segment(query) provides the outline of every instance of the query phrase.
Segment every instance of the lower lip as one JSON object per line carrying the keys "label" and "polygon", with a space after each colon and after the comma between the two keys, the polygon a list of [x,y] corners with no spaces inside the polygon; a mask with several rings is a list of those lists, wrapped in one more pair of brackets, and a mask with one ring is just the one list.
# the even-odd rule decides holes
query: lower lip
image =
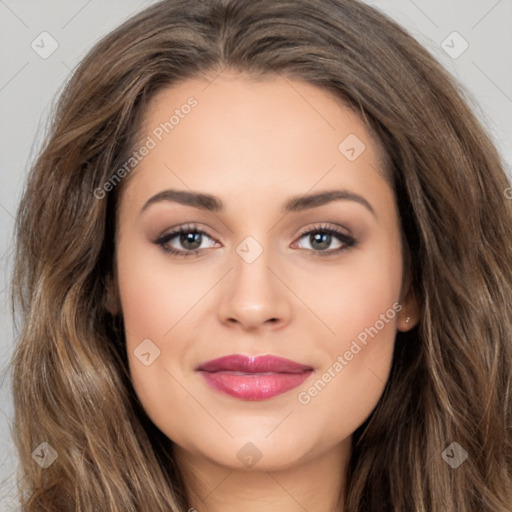
{"label": "lower lip", "polygon": [[268,399],[286,392],[302,384],[313,372],[313,370],[297,373],[242,374],[239,372],[222,371],[216,372],[210,372],[202,371],[200,372],[207,383],[213,388],[219,391],[236,398],[255,401]]}

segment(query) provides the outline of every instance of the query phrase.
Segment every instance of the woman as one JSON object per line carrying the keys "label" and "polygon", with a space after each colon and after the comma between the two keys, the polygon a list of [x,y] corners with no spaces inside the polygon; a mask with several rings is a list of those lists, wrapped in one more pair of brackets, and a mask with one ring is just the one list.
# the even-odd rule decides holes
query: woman
{"label": "woman", "polygon": [[512,203],[507,197],[509,185],[497,152],[464,102],[451,78],[429,54],[393,22],[363,3],[345,0],[229,0],[201,1],[165,0],[141,12],[99,42],[79,66],[61,97],[49,139],[33,168],[19,209],[14,294],[21,308],[23,327],[13,362],[17,444],[24,477],[21,486],[23,510],[201,511],[258,510],[373,511],[507,511],[512,507],[511,373],[512,361]]}

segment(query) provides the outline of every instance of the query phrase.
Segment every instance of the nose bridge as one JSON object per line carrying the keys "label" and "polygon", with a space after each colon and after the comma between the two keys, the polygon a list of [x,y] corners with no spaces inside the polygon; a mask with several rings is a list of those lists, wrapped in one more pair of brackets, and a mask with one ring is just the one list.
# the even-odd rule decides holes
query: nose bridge
{"label": "nose bridge", "polygon": [[278,256],[273,254],[270,246],[269,237],[264,238],[260,235],[261,242],[254,236],[249,235],[236,246],[233,258],[233,271],[229,277],[223,290],[219,312],[222,321],[235,321],[252,328],[271,320],[273,322],[285,320],[289,314],[289,307],[286,289],[271,269]]}
{"label": "nose bridge", "polygon": [[252,307],[262,307],[274,294],[275,283],[270,282],[275,278],[269,268],[273,259],[269,245],[268,238],[263,239],[259,236],[260,242],[254,236],[250,235],[241,241],[235,249],[236,255],[234,258],[234,271],[232,279],[233,292],[237,294],[240,301],[247,302],[247,306]]}

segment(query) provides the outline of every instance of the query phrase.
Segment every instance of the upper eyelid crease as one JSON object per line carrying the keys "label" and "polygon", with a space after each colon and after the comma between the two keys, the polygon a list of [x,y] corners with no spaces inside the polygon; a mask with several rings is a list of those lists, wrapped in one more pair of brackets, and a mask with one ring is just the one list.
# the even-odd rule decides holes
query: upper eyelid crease
{"label": "upper eyelid crease", "polygon": [[[346,200],[358,203],[362,205],[371,212],[373,216],[377,218],[377,214],[371,204],[364,197],[344,189],[339,190],[331,190],[303,196],[294,197],[288,200],[281,211],[282,215],[292,212],[298,212],[324,205],[333,201],[342,200]],[[175,202],[203,210],[214,212],[219,212],[224,209],[224,205],[221,199],[215,196],[208,194],[177,190],[168,189],[160,192],[148,199],[142,208],[140,213],[144,212],[150,205],[164,201],[168,201]]]}

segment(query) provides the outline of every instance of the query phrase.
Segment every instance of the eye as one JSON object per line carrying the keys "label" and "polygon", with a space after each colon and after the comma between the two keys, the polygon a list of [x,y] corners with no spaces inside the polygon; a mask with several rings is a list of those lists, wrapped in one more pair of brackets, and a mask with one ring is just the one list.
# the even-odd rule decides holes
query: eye
{"label": "eye", "polygon": [[[300,235],[299,240],[306,237],[306,239],[310,246],[307,250],[312,251],[320,256],[331,256],[356,245],[356,241],[353,237],[342,231],[338,228],[334,228],[326,225],[317,225],[312,228],[305,231]],[[333,240],[338,240],[339,246],[333,249],[327,250],[328,248],[332,244]]]}
{"label": "eye", "polygon": [[[183,226],[158,238],[154,243],[160,246],[164,252],[174,255],[186,257],[191,256],[197,256],[201,250],[206,247],[201,247],[204,237],[212,239],[205,231],[200,229],[195,225],[191,225],[189,226]],[[176,238],[175,244],[180,244],[184,249],[180,249],[175,247],[170,243]]]}
{"label": "eye", "polygon": [[[200,229],[195,225],[190,225],[181,227],[163,235],[153,242],[160,246],[165,253],[180,257],[198,256],[202,250],[212,247],[216,244],[206,231]],[[305,248],[314,254],[322,257],[331,256],[356,245],[356,240],[351,236],[345,233],[338,228],[334,228],[327,225],[318,225],[301,233],[299,241],[306,237],[310,247]],[[201,247],[205,236],[214,242],[206,247]],[[339,247],[328,250],[333,241],[338,240]],[[181,245],[182,248],[176,248],[176,245]]]}

